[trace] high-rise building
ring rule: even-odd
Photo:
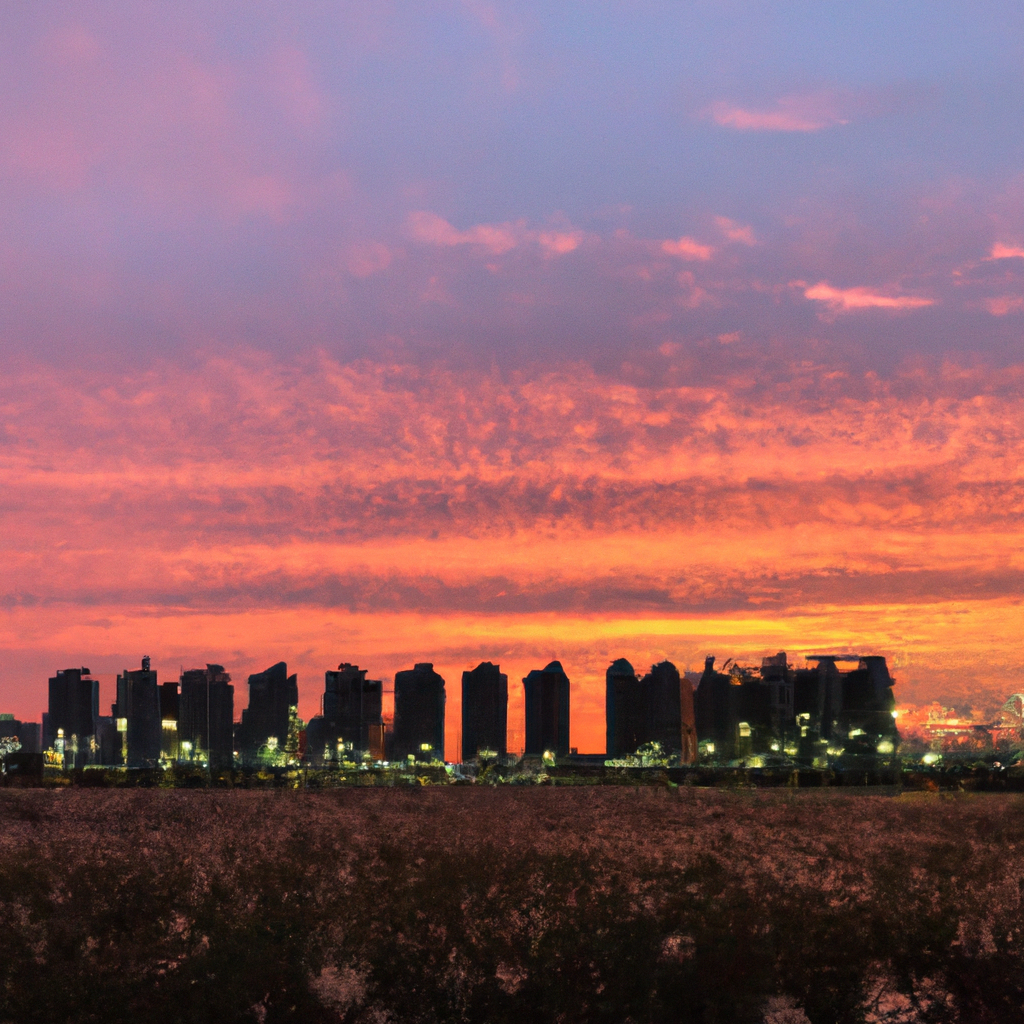
[[[160,683],[159,694],[161,725],[161,758],[174,761],[179,759],[179,738],[178,733],[179,711],[179,683],[175,681]]]
[[[640,679],[626,659],[618,659],[606,671],[606,711],[607,753],[609,757],[621,757],[636,753],[642,747],[656,743],[663,754],[673,759],[679,757],[686,764],[696,757],[696,734],[692,683],[682,678],[675,666],[667,660],[655,665]]]
[[[606,671],[606,755],[611,758],[632,754],[642,745],[649,742],[648,727],[649,709],[646,688],[637,677],[632,665],[623,657],[613,662]]]
[[[220,665],[208,664],[205,669],[186,670],[181,674],[179,705],[179,758],[183,761],[207,762],[211,769],[232,768],[233,761],[233,687],[230,683],[230,676]]]
[[[484,750],[503,758],[507,753],[507,725],[508,679],[506,674],[500,672],[499,666],[484,661],[473,670],[464,672],[462,678],[462,761],[475,760]]]
[[[365,679],[368,671],[350,663],[340,663],[337,670],[328,670],[325,674],[325,689],[322,699],[322,713],[311,720],[307,727],[306,736],[307,757],[313,765],[345,760],[357,761],[367,757],[373,760],[384,760],[384,730],[382,714],[383,685],[381,681]]]
[[[260,673],[248,676],[249,706],[242,711],[240,731],[240,753],[243,764],[252,765],[268,758],[273,759],[275,752],[284,752],[288,738],[291,710],[298,707],[297,675],[288,675],[286,662],[280,662]]]
[[[118,732],[122,739],[120,761],[131,767],[153,766],[158,761],[161,749],[161,723],[160,700],[156,671],[151,669],[149,657],[143,657],[140,670],[126,670],[117,676],[116,690],[117,700],[112,709]]]
[[[666,660],[653,666],[641,682],[648,704],[647,742],[658,744],[663,752],[674,757],[678,754],[682,763],[690,763],[696,759],[697,752],[692,683],[681,676],[674,664]]]
[[[542,670],[532,670],[523,680],[525,695],[525,754],[530,755],[541,755],[550,754],[556,757],[568,756],[570,735],[569,726],[569,681],[559,661],[553,661]]]
[[[432,663],[417,663],[413,669],[396,673],[395,682],[393,747],[392,756],[395,760],[407,759],[411,754],[416,760],[444,760],[445,680],[434,671]]]
[[[99,716],[99,682],[90,677],[90,669],[82,667],[59,670],[48,682],[48,710],[45,720],[44,746],[63,754],[64,767],[77,768],[95,762],[95,748],[96,722]]]

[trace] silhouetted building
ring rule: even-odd
[[[656,743],[664,755],[688,764],[697,756],[692,683],[682,679],[676,667],[669,660],[656,664],[642,679],[638,678],[629,662],[619,658],[606,671],[606,728],[608,757],[615,758],[634,754],[643,747]]]
[[[892,753],[899,738],[894,716],[895,702],[892,690],[893,682],[884,657],[851,655],[810,655],[805,659],[816,667],[796,673],[795,701],[798,720],[812,737],[816,734],[834,750],[865,753]],[[842,662],[856,662],[856,668],[843,672],[837,665]]]
[[[695,693],[695,714],[697,735],[708,754],[717,758],[731,758],[735,745],[735,726],[731,699],[732,680],[729,675],[715,670],[715,656],[709,654],[705,660],[705,668]]]
[[[117,699],[112,709],[118,732],[122,736],[121,751],[115,753],[111,761],[107,761],[104,753],[104,763],[123,763],[131,767],[153,766],[160,757],[161,739],[160,699],[156,671],[150,668],[150,659],[144,656],[141,669],[135,670],[126,670],[117,677],[116,687]]]
[[[411,755],[418,760],[444,760],[445,680],[433,670],[433,663],[418,663],[413,669],[395,673],[393,759],[402,760]]]
[[[642,686],[630,662],[625,659],[618,659],[611,664],[606,672],[606,752],[609,759],[635,753],[640,746],[648,742],[649,711],[646,687]]]
[[[0,738],[16,738],[20,744],[20,750],[25,753],[41,753],[41,727],[39,723],[27,723],[16,719],[13,714],[0,714]]]
[[[694,711],[693,687],[689,680],[681,677],[675,665],[667,660],[653,666],[640,682],[648,703],[647,743],[657,743],[664,752],[673,756],[678,755],[682,763],[691,763],[697,759],[697,744]]]
[[[552,661],[544,670],[532,670],[523,680],[525,695],[525,755],[542,755],[549,753],[557,757],[567,756],[569,752],[569,681],[559,661]]]
[[[159,694],[161,725],[161,757],[173,761],[179,759],[179,739],[178,732],[179,710],[179,683],[174,681],[160,684],[159,689]]]
[[[792,740],[795,727],[794,674],[790,671],[786,652],[782,651],[775,655],[763,658],[761,668],[761,678],[763,685],[767,688],[769,697],[772,731],[782,744]]]
[[[500,672],[499,667],[489,662],[483,662],[473,670],[462,672],[462,761],[476,760],[483,750],[503,758],[507,752],[507,725],[508,679],[506,674]]]
[[[60,669],[48,682],[48,711],[45,720],[44,746],[63,754],[65,767],[78,768],[96,761],[95,739],[96,721],[99,716],[99,682],[91,678],[89,668]]]
[[[211,769],[232,768],[233,761],[233,687],[230,683],[230,676],[220,665],[208,664],[205,669],[193,669],[182,672],[180,683],[179,712],[179,758],[184,761],[207,761]]]
[[[289,734],[290,710],[298,706],[297,675],[288,676],[286,662],[280,662],[260,673],[248,676],[249,704],[242,712],[239,734],[241,760],[249,766],[269,758],[273,760],[277,751],[284,752]]]
[[[306,751],[310,763],[317,765],[327,762],[347,760],[357,761],[367,757],[373,760],[384,760],[384,746],[382,708],[383,685],[381,680],[366,680],[367,671],[349,663],[341,663],[337,669],[325,672],[325,689],[322,699],[322,714],[311,719],[306,730]]]

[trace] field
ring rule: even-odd
[[[326,791],[0,790],[0,1021],[251,1021],[712,1022],[1021,1021],[1024,1002],[1024,799],[1015,796],[721,791],[692,788],[421,788]]]

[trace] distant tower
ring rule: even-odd
[[[384,760],[382,705],[383,686],[381,680],[366,680],[367,671],[349,663],[341,663],[336,670],[330,670],[325,673],[325,690],[322,700],[322,715],[313,718],[307,728],[307,752],[313,764],[321,764],[324,760],[359,759],[368,754],[374,760]]]
[[[117,677],[116,689],[117,699],[113,709],[119,734],[125,739],[122,750],[125,763],[130,767],[141,767],[154,765],[159,759],[161,748],[161,722],[160,699],[156,671],[150,668],[149,656],[142,658],[142,668],[135,670],[126,670]]]
[[[160,684],[159,691],[161,726],[161,757],[176,761],[179,757],[179,738],[178,734],[179,714],[179,684],[176,680]]]
[[[181,674],[179,704],[179,758],[185,762],[207,757],[211,769],[231,768],[233,764],[233,687],[230,683],[230,674],[226,673],[221,665],[210,664],[204,669],[186,670]]]
[[[552,661],[544,670],[533,670],[524,678],[526,733],[525,754],[530,755],[542,755],[549,752],[560,758],[569,754],[569,681],[559,661]]]
[[[288,676],[286,662],[280,662],[260,673],[253,674],[248,677],[249,695],[249,705],[242,713],[240,733],[241,743],[240,752],[243,763],[253,765],[258,762],[260,750],[275,744],[279,750],[284,751],[288,736],[289,724],[289,709],[298,705],[297,675]]]
[[[90,677],[90,669],[82,667],[59,670],[48,682],[48,712],[44,719],[45,726],[43,740],[44,748],[55,748],[63,744],[66,768],[81,767],[92,762],[92,749],[99,717],[99,682]]]
[[[666,660],[652,667],[642,681],[647,705],[646,742],[657,742],[664,753],[672,755],[679,754],[684,764],[696,758],[696,736],[694,724],[693,687],[689,681],[680,677],[678,670],[674,664]]]
[[[411,754],[418,760],[444,760],[445,680],[433,670],[433,663],[418,663],[413,669],[395,673],[393,756],[395,760],[405,759]]]
[[[467,761],[477,759],[480,750],[490,750],[503,757],[507,752],[507,725],[508,679],[506,674],[501,673],[498,666],[485,661],[471,671],[464,671],[462,678],[462,760]]]
[[[613,662],[606,671],[606,752],[608,757],[619,757],[633,753],[648,740],[646,687],[642,686],[630,662],[623,657]]]

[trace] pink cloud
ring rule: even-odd
[[[493,224],[486,223],[476,225],[466,230],[459,230],[439,215],[426,211],[417,211],[409,214],[408,225],[413,238],[420,242],[445,247],[464,245],[478,246],[496,255],[501,255],[524,244],[536,244],[546,256],[563,255],[574,251],[584,239],[584,234],[580,231],[559,229],[543,231],[529,228],[523,220]]]
[[[712,247],[703,244],[688,236],[684,236],[676,240],[667,240],[661,243],[661,250],[670,255],[678,256],[684,259],[704,261],[710,260],[714,251]]]
[[[996,242],[993,246],[988,260],[995,260],[1009,258],[1024,258],[1024,247],[1017,245],[1000,243]]]
[[[382,243],[376,242],[355,243],[349,247],[346,256],[346,267],[353,276],[359,278],[366,278],[389,267],[393,257],[390,249]]]
[[[729,218],[722,216],[716,216],[715,221],[716,225],[722,233],[728,240],[751,246],[757,245],[757,240],[751,226],[739,224]]]
[[[882,294],[863,287],[840,289],[835,288],[823,281],[809,287],[805,282],[795,281],[790,284],[803,289],[804,296],[808,299],[825,303],[834,311],[846,311],[873,308],[900,310],[913,309],[933,305],[935,300],[917,296],[894,296]]]
[[[748,109],[722,101],[714,103],[710,110],[711,118],[719,125],[745,131],[812,132],[848,123],[848,119],[842,116],[838,110],[837,98],[831,91],[805,95],[793,95],[781,97],[772,108],[764,109]]]
[[[983,301],[986,308],[992,315],[1000,317],[1024,310],[1024,298],[1017,296],[1002,296],[990,298]]]

